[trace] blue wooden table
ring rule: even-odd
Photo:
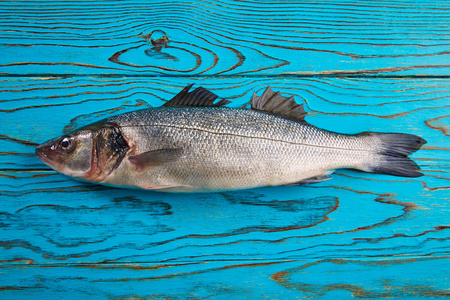
[[[450,1],[208,1],[196,0],[174,1],[32,1],[20,0],[0,2],[0,299],[252,299],[441,298],[450,297],[450,173]],[[260,94],[267,85],[308,104],[308,122],[322,128],[345,133],[372,131],[413,133],[429,141],[414,157],[426,176],[412,179],[340,170],[329,181],[312,185],[264,188],[234,192],[203,194],[170,194],[113,188],[76,182],[51,170],[33,155],[36,144],[103,117],[147,107],[159,106],[189,83],[204,87],[231,101],[233,107],[248,107],[253,90]]]

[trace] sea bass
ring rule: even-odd
[[[418,136],[400,133],[384,133],[366,132],[354,135],[340,134],[319,129],[305,121],[306,111],[291,97],[285,97],[268,87],[260,97],[253,93],[250,110],[224,107],[230,101],[222,100],[215,102],[218,96],[201,87],[190,92],[191,84],[161,107],[141,110],[110,117],[42,144],[36,148],[36,154],[45,163],[59,172],[77,179],[114,186],[176,192],[201,192],[243,189],[267,186],[313,183],[328,180],[335,169],[348,168],[377,173],[408,177],[420,177],[419,166],[407,156],[420,148],[426,141]]]

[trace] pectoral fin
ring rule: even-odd
[[[128,158],[131,163],[136,166],[137,169],[140,173],[148,168],[159,166],[175,161],[181,157],[183,152],[182,149],[172,149],[161,149],[145,152],[141,154],[135,156],[131,156]]]

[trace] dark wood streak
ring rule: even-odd
[[[55,46],[55,44],[47,43],[37,43],[30,45],[32,44],[22,44],[17,43],[13,44],[5,44],[5,46],[10,47],[16,47],[31,48],[37,46]],[[118,46],[116,45],[91,45],[88,47],[93,48],[114,48]],[[65,43],[63,47],[76,48],[84,48],[85,46],[78,44],[69,44]],[[128,43],[123,43],[119,45],[121,46],[126,46],[136,44],[136,42],[130,42]],[[102,39],[97,39],[98,42]],[[35,27],[33,26],[33,28],[37,28]]]
[[[362,104],[354,103],[345,103],[336,101],[323,97],[317,93],[316,93],[311,90],[303,89],[306,93],[310,94],[324,102],[332,104],[344,106],[359,107],[364,107],[368,108],[375,107],[381,107],[389,105],[402,104],[417,102],[428,102],[445,99],[447,98],[447,96],[428,98],[424,99],[402,100],[396,101],[392,99],[389,99],[390,101],[382,103],[375,103],[377,104],[369,103]],[[283,87],[283,91],[292,90],[296,91],[297,89],[289,87]],[[311,80],[312,82],[321,83],[326,83],[318,80]],[[304,98],[297,94],[289,94],[300,98],[298,99]],[[311,88],[317,88],[312,84],[307,86]],[[345,94],[341,94],[340,97],[345,97]],[[388,96],[384,96],[384,98],[392,98]],[[420,95],[424,95],[423,91]],[[428,92],[431,93],[433,92]]]
[[[446,68],[450,67],[450,65],[417,65],[419,66],[397,67],[390,67],[374,69],[367,69],[355,71],[321,71],[312,73],[310,72],[296,72],[294,73],[290,72],[283,74],[286,75],[294,74],[301,75],[316,75],[314,76],[323,75],[362,75],[373,74],[390,73],[394,73],[404,71],[418,70],[425,69],[435,69]]]
[[[295,225],[275,226],[262,225],[258,226],[242,226],[241,228],[229,230],[223,233],[207,234],[195,234],[183,235],[172,239],[157,241],[138,246],[128,245],[133,249],[136,247],[143,249],[154,247],[185,239],[208,239],[234,236],[257,232],[281,232],[289,230],[297,230],[311,227],[328,220],[327,215],[337,209],[337,199],[332,201],[336,205],[325,206],[322,212],[311,220],[306,222],[299,220],[300,224]],[[11,240],[3,242],[2,246],[7,248],[18,247],[28,249],[41,254],[48,259],[65,260],[80,257],[87,257],[99,253],[103,253],[111,251],[116,247],[108,247],[100,250],[63,255],[47,251],[40,247],[34,246],[26,241],[20,240]],[[59,214],[66,214],[70,211],[76,211],[81,210],[86,212],[96,210],[105,210],[109,209],[109,205],[104,205],[100,207],[90,208],[84,206],[80,208],[71,208],[66,206],[54,205],[29,205],[16,211],[15,214],[26,217],[26,212],[38,209],[49,209]],[[258,200],[261,195],[256,195],[256,199],[252,201],[252,205],[265,206],[283,211],[289,211],[293,212],[303,208],[304,203],[295,200],[262,202]],[[109,237],[107,235],[100,238],[96,238],[91,241],[81,242],[77,240],[75,244],[70,242],[60,243],[52,237],[45,237],[48,241],[60,247],[73,247],[81,245],[84,243],[99,243]],[[131,205],[126,204],[123,208],[131,208],[135,206],[137,199],[127,197],[115,199],[113,203],[126,202]],[[164,215],[171,215],[170,206],[163,203],[158,205],[164,208]],[[65,189],[55,189],[51,192],[57,193],[66,192],[75,192],[77,191]],[[19,192],[13,194],[16,196],[25,195],[26,193]],[[250,200],[246,197],[242,200],[244,205]],[[145,208],[138,206],[139,210],[145,211]],[[233,198],[226,198],[230,201],[237,201]],[[326,199],[318,199],[317,201],[324,202]],[[45,192],[39,189],[34,192]],[[154,207],[156,202],[150,203]],[[12,215],[9,218],[17,218]],[[235,242],[226,244],[235,244]],[[80,191],[86,191],[85,189]]]
[[[448,125],[438,123],[443,119],[449,119],[450,117],[450,115],[444,115],[446,116],[442,116],[430,119],[425,121],[426,126],[432,129],[438,130],[439,131],[443,134],[448,137],[450,137],[450,128],[447,128]],[[433,124],[435,122],[438,124]]]
[[[91,79],[94,83],[88,84],[78,84],[79,82],[83,82],[83,79],[78,79],[63,77],[48,77],[35,79],[38,83],[34,85],[39,85],[43,82],[49,81],[45,87],[29,87],[29,84],[26,88],[14,89],[10,89],[13,87],[21,87],[22,85],[9,86],[8,89],[2,89],[1,92],[16,93],[20,93],[40,91],[46,91],[53,90],[57,91],[61,89],[63,84],[63,90],[70,90],[83,88],[87,89],[94,88],[119,87],[120,86],[130,85],[133,87],[119,92],[122,92],[132,90],[132,88],[137,88],[136,84],[141,84],[143,81],[133,80],[127,80],[122,77],[118,77],[116,81],[120,83],[111,82],[111,78],[106,79],[98,76],[97,79]],[[0,102],[22,101],[29,99],[50,99],[60,97],[55,94],[47,97],[22,97],[12,100],[0,100]],[[86,95],[94,93],[98,94],[115,93],[104,89],[104,91],[90,91],[81,93],[82,95]],[[80,94],[68,94],[68,96],[78,95]],[[162,90],[155,87],[153,87],[157,90]],[[62,79],[62,83],[58,82]],[[107,84],[103,83],[107,80]],[[102,84],[93,84],[95,83],[101,83]]]
[[[409,218],[410,211],[419,207],[412,203],[405,203],[393,200],[388,200],[380,198],[376,198],[375,201],[377,202],[394,205],[398,205],[402,206],[403,213],[397,216],[391,217],[382,222],[360,227],[354,229],[335,232],[328,232],[320,234],[296,236],[298,235],[292,235],[288,237],[274,240],[260,240],[252,239],[246,241],[250,242],[261,242],[273,244],[285,243],[292,239],[303,239],[316,238],[331,235],[342,235],[370,230],[377,228],[384,227],[390,224]],[[222,237],[219,235],[192,235],[180,237],[179,239],[190,238],[213,238]],[[310,246],[299,249],[293,250],[295,252],[301,250],[311,249],[317,247],[321,247],[325,245],[321,244],[319,245]],[[356,245],[364,241],[355,240],[352,244],[343,244],[340,246],[349,246]],[[237,242],[221,243],[215,246],[222,246],[235,244],[239,244],[240,241]],[[178,239],[162,242],[157,245],[161,245],[169,242],[173,242]],[[280,254],[286,254],[293,251],[281,251]],[[339,246],[338,243],[332,246]],[[111,263],[115,261],[107,261]],[[301,229],[299,228],[291,228],[294,229]],[[362,192],[363,194],[368,192]],[[271,203],[267,204],[271,206]],[[276,232],[271,230],[270,232]]]
[[[9,151],[3,152],[0,151],[0,155],[4,155],[19,156],[30,156],[35,154],[33,153],[21,153],[13,152]]]
[[[450,151],[450,146],[449,148],[445,147],[440,147],[428,146],[424,146],[421,148],[425,150],[438,151]],[[422,158],[418,158],[416,159],[420,159]]]
[[[32,146],[34,147],[39,145],[38,143],[32,142],[27,140],[19,139],[7,136],[3,134],[0,134],[0,140],[5,140],[17,143],[28,146]]]
[[[442,259],[449,259],[450,257],[441,257],[435,258],[432,257],[428,258],[416,258],[392,260],[390,261],[386,260],[380,261],[376,260],[372,261],[361,261],[341,259],[333,259],[321,260],[283,271],[277,272],[269,277],[278,284],[286,288],[291,289],[305,293],[310,297],[315,298],[321,297],[330,292],[336,290],[345,290],[350,292],[354,298],[373,299],[403,297],[406,295],[413,296],[450,296],[450,291],[436,289],[431,286],[419,285],[412,285],[404,284],[400,286],[390,285],[388,279],[382,282],[383,289],[371,288],[365,288],[355,284],[332,283],[322,284],[318,283],[314,284],[299,282],[292,279],[293,275],[304,273],[308,273],[308,268],[314,267],[321,264],[331,264],[338,265],[355,264],[361,267],[367,266],[368,267],[393,265],[435,260]]]
[[[273,57],[266,54],[256,49],[252,49],[257,52],[261,55],[266,58],[268,58],[272,60],[276,60],[281,61],[273,66],[261,67],[261,68],[249,71],[242,71],[237,74],[243,75],[241,74],[246,74],[259,72],[267,70],[279,68],[291,64],[290,62],[286,60]],[[231,69],[220,72],[219,72],[215,75],[217,75],[233,70]],[[240,66],[236,65],[236,68]]]
[[[311,48],[302,47],[286,46],[278,44],[270,44],[261,42],[257,42],[253,41],[253,44],[264,47],[276,48],[289,50],[302,51],[309,51],[321,53],[335,54],[343,56],[346,56],[354,58],[363,58],[351,53],[346,53],[338,51],[326,50],[322,50]],[[228,44],[244,44],[248,41],[234,37],[236,35],[232,32],[225,32],[226,34],[210,31],[212,30],[206,30],[206,26],[201,29],[205,33],[216,35],[222,38],[225,38],[233,42]],[[209,39],[213,39],[213,36],[208,36]],[[272,38],[271,41],[275,41]],[[195,28],[198,30],[200,28]]]
[[[397,119],[413,113],[425,110],[433,110],[438,109],[449,108],[450,106],[450,105],[445,105],[441,107],[423,107],[400,113],[389,115],[379,115],[364,113],[326,113],[328,115],[333,115],[346,116],[350,115],[357,116],[355,115],[362,116],[367,116],[380,118],[385,119]],[[317,115],[322,114],[326,114],[322,112],[316,111],[312,111],[311,114]]]
[[[390,193],[376,193],[372,191],[359,191],[352,188],[339,186],[334,186],[332,187],[338,190],[341,189],[352,192],[360,194],[368,194],[378,196],[373,200],[380,203],[396,205],[401,205],[403,212],[401,215],[390,218],[381,223],[375,224],[369,226],[359,227],[355,229],[347,232],[354,232],[362,230],[373,229],[373,228],[390,224],[396,222],[397,220],[406,218],[410,214],[412,210],[419,209],[418,205],[414,203],[402,202],[394,199],[397,195]]]
[[[158,264],[150,266],[144,266],[136,263],[132,264],[113,264],[105,262],[95,264],[74,264],[73,267],[78,268],[94,269],[107,270],[130,270],[141,271],[158,270],[162,269],[178,267],[183,266],[189,266],[203,264],[205,262],[187,263],[162,264]],[[58,268],[65,267],[65,265],[52,264],[44,267],[53,268]]]
[[[334,172],[333,175],[337,175],[342,176],[348,178],[356,179],[361,180],[373,182],[393,182],[391,183],[403,182],[405,183],[415,181],[412,179],[408,179],[398,178],[390,180],[386,179],[381,179],[367,178],[362,176],[358,176],[346,174],[338,172]],[[364,174],[364,172],[356,170],[352,170],[352,173],[359,173]],[[414,160],[421,159],[416,157],[415,157]]]
[[[79,186],[74,186],[62,188],[50,188],[36,189],[32,189],[24,191],[0,191],[0,195],[2,196],[15,197],[20,197],[28,194],[43,193],[53,192],[56,193],[76,193],[88,191],[96,191],[113,189],[114,188],[99,185],[95,185],[85,184],[87,185]]]
[[[380,203],[395,205],[399,205],[402,207],[403,213],[397,216],[391,217],[383,221],[383,222],[371,224],[372,225],[358,227],[354,229],[343,231],[336,232],[332,232],[308,236],[294,237],[297,238],[304,238],[317,237],[327,235],[341,235],[349,233],[353,233],[357,232],[370,230],[381,227],[391,224],[395,223],[403,219],[407,219],[412,210],[418,209],[417,205],[413,203],[406,203],[393,200],[387,200],[383,198],[377,198],[373,200]],[[288,237],[291,238],[293,237]]]
[[[24,265],[31,265],[35,264],[35,261],[31,259],[23,258],[19,258],[15,259],[9,260],[4,260],[0,261],[0,264],[10,264],[19,265],[17,264]]]
[[[123,62],[120,60],[120,56],[131,50],[137,49],[143,47],[143,45],[139,45],[134,47],[128,48],[115,53],[111,56],[108,60],[114,63],[135,68],[156,68],[164,71],[168,71],[184,73],[189,73],[194,71],[200,67],[201,63],[201,59],[200,55],[186,49],[181,48],[172,46],[168,46],[164,49],[176,49],[181,50],[187,52],[192,55],[196,58],[196,65],[190,69],[184,70],[179,70],[165,67],[161,66],[151,65],[139,65],[128,63]]]
[[[28,286],[0,286],[0,291],[19,291],[28,290],[31,288]],[[38,287],[38,286],[34,286],[34,288]],[[42,286],[39,286],[40,287],[42,288]]]
[[[355,59],[372,58],[390,58],[413,57],[422,57],[438,55],[445,55],[450,53],[447,51],[442,51],[438,53],[428,54],[408,54],[400,55],[396,54],[388,55],[360,55],[348,52],[337,51],[295,46],[291,46],[281,45],[281,43],[296,43],[287,39],[281,39],[272,37],[268,39],[265,39],[254,36],[251,38],[258,40],[264,40],[264,42],[259,42],[253,41],[251,42],[259,46],[264,46],[289,50],[300,51],[309,51],[323,53],[333,54],[350,57]],[[241,33],[245,34],[248,33],[238,29],[233,32],[221,30],[227,34],[221,34],[208,30],[205,31],[233,41],[235,42],[232,44],[244,44],[248,41],[236,37]],[[355,45],[367,45],[379,47],[384,47],[392,45],[390,44],[375,43],[363,42],[348,42],[348,44]],[[395,46],[410,46],[425,47],[428,45],[416,44],[408,44],[396,43]],[[335,45],[335,42],[319,41],[314,42],[318,44],[328,45]],[[279,43],[277,44],[271,44],[266,42],[269,41]],[[286,38],[296,38],[292,36],[286,36]],[[318,38],[324,40],[330,39],[328,38]],[[243,27],[243,29],[249,30],[249,28]],[[197,26],[196,29],[201,30]],[[209,26],[205,26],[203,29],[206,28]],[[209,38],[213,38],[211,35]]]
[[[205,38],[201,35],[197,36],[194,37],[198,38],[208,44],[229,50],[233,52],[238,61],[235,65],[232,66],[228,69],[218,73],[216,73],[216,75],[235,69],[243,65],[245,58],[244,54],[237,50],[237,49],[220,44],[219,41],[215,40],[217,44],[212,44],[209,40]],[[216,66],[219,60],[219,57],[213,52],[214,53],[214,57],[217,57],[217,62],[215,59],[213,65],[209,68],[199,73],[199,74],[203,74],[211,69],[215,66]],[[186,34],[189,34],[185,31],[182,31]],[[201,48],[205,50],[207,49],[205,48]]]
[[[211,273],[220,271],[233,269],[238,268],[250,268],[283,264],[291,261],[283,261],[279,262],[254,263],[239,264],[229,265],[224,267],[214,268],[209,269],[189,272],[177,273],[160,276],[145,277],[135,278],[125,278],[97,281],[100,282],[122,282],[127,281],[125,282],[132,281],[149,281],[165,279],[169,279],[189,276],[207,273]]]
[[[240,51],[235,48],[228,46],[224,45],[227,44],[236,47],[236,44],[232,43],[225,43],[211,36],[207,39],[202,36],[193,35],[203,41],[212,45],[217,46],[232,51],[238,59],[238,62],[229,68],[219,72],[215,72],[215,75],[219,75],[235,70],[243,65],[246,58],[244,54]],[[257,52],[264,57],[272,60],[276,60],[281,61],[274,66],[263,67],[250,71],[243,71],[236,74],[245,74],[258,72],[268,70],[285,66],[290,64],[290,62],[286,60],[272,57],[255,48],[252,48],[247,46],[239,45],[239,47],[250,49]],[[217,44],[213,44],[209,41],[214,40]],[[205,71],[198,73],[201,74],[205,72]]]
[[[82,67],[98,69],[102,69],[117,70],[124,71],[127,69],[119,68],[115,68],[103,66],[97,66],[92,64],[78,63],[57,62],[53,63],[33,62],[18,62],[16,63],[4,64],[0,64],[0,67],[22,66],[38,65],[39,66],[71,66]]]
[[[129,48],[120,51],[114,54],[109,60],[116,63],[129,66],[142,68],[147,67],[157,68],[165,71],[186,72],[192,72],[196,70],[200,65],[202,60],[200,56],[192,52],[182,48],[170,46],[166,46],[165,49],[169,49],[171,48],[186,51],[195,56],[197,60],[196,66],[188,70],[178,70],[169,68],[165,68],[161,66],[147,65],[137,65],[120,61],[120,56],[130,50],[138,48],[142,46],[137,46]],[[214,73],[217,75],[225,73],[234,70],[243,65],[245,58],[244,54],[238,50],[234,48],[222,45],[218,40],[212,38],[208,40],[201,36],[197,36],[193,35],[197,38],[213,46],[215,46],[232,51],[236,55],[234,56],[238,59],[237,63],[222,71]],[[203,50],[213,55],[214,59],[212,65],[202,71],[196,74],[199,75],[207,72],[212,69],[218,64],[219,58],[216,53],[206,48],[190,43],[183,42],[177,41],[171,41],[171,44],[179,44],[193,46]],[[253,72],[257,72],[287,65],[290,63],[285,60],[281,60],[281,62],[275,66],[264,67],[257,70],[241,72],[241,74]],[[270,59],[279,60],[272,57],[256,49],[252,49],[258,52],[262,56]],[[210,40],[214,40],[217,44],[212,44]],[[185,31],[186,35],[188,33]]]
[[[450,190],[450,186],[434,187],[429,187],[427,183],[423,181],[421,182],[423,186],[426,189],[424,190],[431,191],[435,191],[446,190]]]
[[[143,213],[148,217],[160,216],[172,216],[171,205],[160,201],[142,201],[132,196],[114,198],[111,203],[105,204],[99,207],[89,207],[85,206],[75,207],[45,204],[39,205],[29,205],[19,209],[13,213],[0,212],[0,227],[10,223],[9,228],[15,228],[14,230],[23,227],[33,227],[40,237],[58,248],[69,248],[80,247],[91,244],[101,244],[118,234],[112,230],[92,236],[74,235],[76,236],[63,237],[63,234],[58,234],[52,233],[52,224],[73,224],[84,227],[89,231],[91,222],[84,224],[83,221],[73,217],[73,215],[78,216],[98,213],[100,216],[112,212],[125,210],[128,213],[138,212]],[[59,254],[46,249],[31,242],[19,239],[5,239],[0,242],[0,247],[7,249],[15,248],[17,247],[27,249],[42,255],[45,259],[61,260],[65,260],[73,258],[86,257],[100,253],[112,251],[118,246],[111,246],[104,249],[85,251],[79,253],[67,254]],[[39,218],[47,212],[49,216],[54,215],[60,215],[53,222],[49,219],[43,223]],[[170,231],[170,228],[163,228],[162,226],[154,225],[157,230],[153,233]],[[145,231],[146,235],[151,235],[150,226]],[[121,219],[117,219],[115,224],[120,225]],[[56,229],[56,233],[60,231]]]
[[[442,225],[438,226],[437,226],[430,230],[426,230],[422,232],[413,235],[409,235],[404,233],[397,233],[387,237],[367,238],[353,238],[356,240],[362,240],[367,241],[371,243],[377,243],[381,241],[398,238],[404,238],[402,237],[411,238],[418,237],[426,235],[430,233],[434,233],[439,232],[443,230],[447,230],[450,229],[450,226]]]
[[[22,97],[18,99],[10,100],[0,100],[0,102],[12,102],[28,100],[50,99],[63,98],[69,98],[77,96],[83,96],[107,94],[109,95],[114,94],[120,94],[128,92],[138,88],[137,81],[133,81],[125,83],[113,83],[94,85],[96,84],[92,84],[74,85],[81,80],[73,80],[75,81],[65,82],[68,86],[63,88],[64,90],[77,89],[83,88],[84,89],[105,89],[109,87],[115,87],[127,85],[132,85],[132,87],[115,92],[109,91],[108,92],[92,91],[92,90],[84,92],[73,94],[66,94],[62,95],[54,93],[50,96],[44,97],[40,96],[28,97]],[[53,87],[51,83],[44,87],[37,87],[24,89],[12,90],[2,90],[2,92],[13,93],[21,93],[41,91],[47,92],[51,90],[56,90],[57,92],[62,88],[56,86],[57,82]],[[10,112],[19,111],[26,108],[19,107],[16,109],[5,110],[0,110],[3,112]],[[157,99],[159,97],[153,94],[148,93]],[[100,99],[96,101],[106,100],[104,99]],[[115,99],[121,99],[120,97]]]
[[[62,260],[66,260],[70,258],[79,258],[88,257],[97,253],[107,252],[114,250],[114,247],[109,248],[95,251],[84,252],[75,254],[63,255],[56,255],[49,251],[45,250],[41,247],[35,246],[27,241],[19,240],[7,240],[5,241],[0,241],[0,247],[1,247],[7,250],[13,248],[17,247],[33,251],[35,253],[41,254],[43,258],[48,259],[57,260],[61,261]]]
[[[34,105],[30,106],[25,106],[7,110],[0,110],[2,112],[10,113],[13,112],[23,110],[32,109],[36,109],[50,107],[66,106],[77,105],[83,104],[89,102],[98,102],[106,100],[107,99],[85,99],[87,100],[83,100],[76,102],[72,102],[57,104]],[[133,93],[122,97],[110,98],[107,100],[114,100],[125,99],[138,93]],[[138,103],[134,106],[140,106],[144,104],[145,102],[141,100],[136,102]],[[70,97],[73,95],[68,95],[64,97]],[[133,88],[130,88],[126,90],[133,90]]]
[[[31,173],[42,173],[30,176],[33,178],[40,177],[45,177],[60,174],[51,169],[32,168],[28,168],[26,169],[1,169],[2,174],[3,173],[26,173],[24,174]],[[7,178],[20,179],[20,178],[21,177],[3,174],[1,175]]]
[[[93,123],[94,121],[107,116],[128,108],[140,107],[142,106],[150,108],[147,102],[140,100],[136,100],[136,104],[128,105],[122,105],[115,108],[104,110],[98,111],[94,113],[86,114],[79,115],[71,119],[69,124],[64,127],[63,132],[65,134],[75,130],[89,123]],[[80,124],[83,119],[87,120],[82,123],[84,124]]]
[[[70,210],[75,211],[87,211],[87,212],[91,211],[106,210],[110,207],[106,205],[99,207],[90,207],[84,206],[76,208],[60,205],[54,205],[44,204],[42,205],[29,205],[22,208],[16,211],[16,214],[33,209],[38,208],[48,208],[58,212],[61,212]],[[172,213],[170,212],[171,206],[163,202],[159,202],[153,201],[150,205],[161,205],[164,209],[164,213],[161,215],[171,215]],[[112,203],[129,202],[134,202],[139,200],[132,196],[115,198]]]
[[[304,226],[300,225],[292,225],[280,227],[268,226],[260,225],[262,226],[243,227],[223,233],[207,234],[191,234],[178,237],[174,239],[166,240],[154,244],[156,245],[161,245],[179,240],[186,239],[207,239],[225,237],[229,237],[239,235],[243,235],[252,232],[264,232],[268,233],[273,232],[280,232],[292,230],[297,230],[305,228],[312,227],[328,220],[327,215],[335,211],[338,207],[338,199],[336,198],[332,200],[335,204],[329,207],[321,219],[317,221],[312,222],[313,224]],[[274,206],[283,209],[290,205],[292,205],[292,201],[288,201],[286,206],[286,201],[282,201],[265,203],[258,203],[258,198],[262,196],[260,195],[253,196],[252,205],[264,205],[273,207]],[[223,194],[221,195],[226,199],[232,199],[230,198]],[[294,203],[297,203],[294,199]]]

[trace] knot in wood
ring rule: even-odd
[[[146,40],[146,43],[152,46],[152,50],[158,52],[160,52],[165,46],[166,48],[169,41],[169,38],[165,32],[161,30],[154,30],[146,35],[144,32],[138,36]]]

